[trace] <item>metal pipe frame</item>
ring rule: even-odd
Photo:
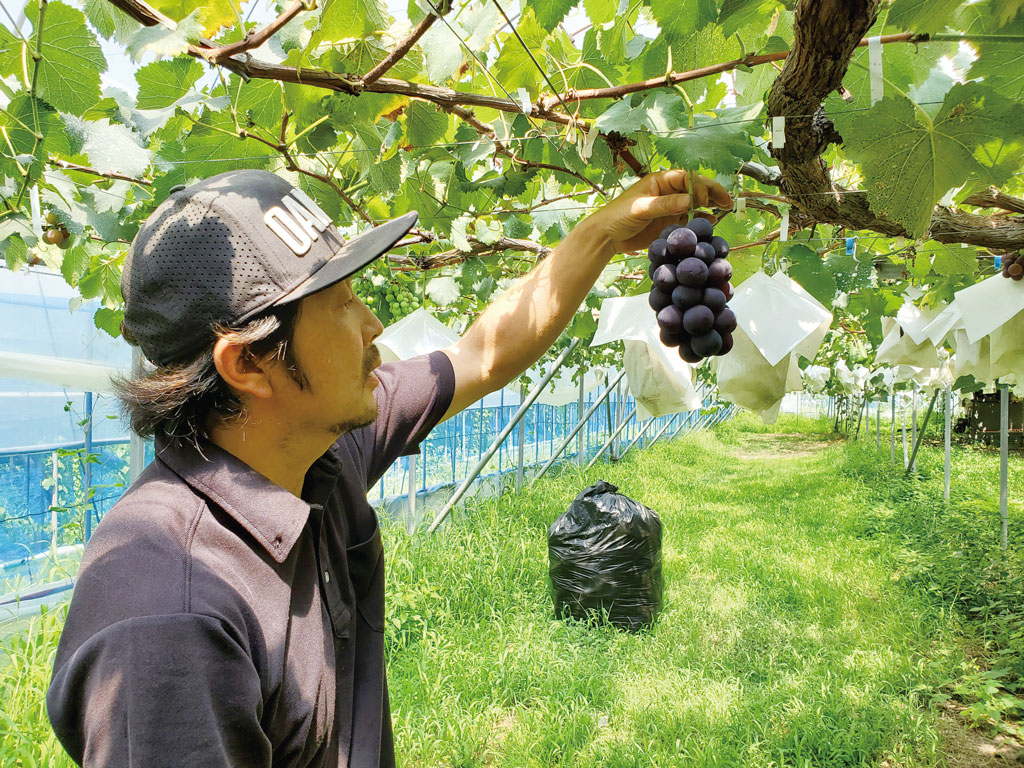
[[[896,431],[895,414],[895,389],[891,393],[891,428],[890,451],[890,458],[891,464],[895,464],[895,435]]]
[[[662,428],[655,436],[652,440],[648,447],[653,446],[678,418],[680,413],[676,413]]]
[[[535,401],[569,356],[579,346],[580,340],[578,337],[572,340],[569,345],[554,362],[551,369],[541,380],[530,394],[526,401],[522,403],[507,425],[495,439],[470,473],[429,526],[428,533],[433,533],[467,492],[473,483],[508,436],[526,414]]]
[[[1008,446],[1009,406],[1009,387],[1005,384],[999,385],[1000,393],[1000,526],[1001,530],[1000,537],[1001,548],[1006,551],[1008,543]]]
[[[923,441],[925,432],[936,401],[940,390],[936,389],[930,401],[920,430],[915,441],[908,468],[905,473],[916,472],[916,459],[920,446]]]
[[[593,466],[603,454],[612,444],[616,438],[629,422],[636,413],[635,405],[624,418],[601,448],[586,466],[587,469]]]
[[[624,456],[640,441],[647,430],[655,421],[657,417],[651,417],[642,428],[634,439],[627,446],[621,455]]]
[[[944,499],[948,502],[950,498],[951,482],[950,472],[951,466],[951,431],[952,397],[951,388],[948,384],[945,389],[945,407],[944,430]]]
[[[603,402],[610,394],[618,383],[625,375],[625,368],[607,385],[599,397],[581,417],[573,429],[554,452],[538,473],[531,481],[531,485],[541,478],[560,456],[568,445],[576,435],[587,423]]]

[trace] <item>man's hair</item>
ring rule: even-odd
[[[115,391],[121,402],[122,413],[129,421],[133,431],[146,439],[161,435],[170,441],[197,445],[208,438],[212,427],[244,417],[244,404],[216,370],[213,356],[214,342],[190,360],[155,368],[130,377],[120,377],[113,380]],[[293,353],[293,336],[301,302],[296,300],[237,326],[214,325],[211,329],[216,339],[228,336],[246,348],[242,353],[255,362],[280,361],[301,389],[309,385]],[[122,332],[128,342],[134,345],[135,341],[122,325]]]

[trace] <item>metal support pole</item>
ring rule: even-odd
[[[628,453],[630,449],[640,441],[647,430],[655,421],[654,416],[653,418],[648,419],[646,423],[622,453],[623,456]]]
[[[518,444],[517,469],[515,479],[515,487],[517,493],[521,490],[524,469],[525,435],[525,418],[518,423]],[[524,401],[527,395],[527,391],[525,383],[521,383],[520,391],[521,401]]]
[[[1000,509],[1001,531],[1000,537],[1001,547],[1004,551],[1008,544],[1008,437],[1009,415],[1009,386],[1003,383],[1000,387]]]
[[[952,401],[951,387],[948,384],[945,389],[945,408],[944,431],[944,499],[949,502],[950,496],[951,435],[951,423]]]
[[[410,530],[412,530],[412,526],[415,519],[416,508],[417,490],[418,484],[416,480],[417,464],[417,454],[412,454],[407,457],[408,461],[407,495]]]
[[[58,514],[59,468],[59,452],[55,451],[52,455],[52,470],[51,474],[52,480],[51,509],[51,556],[56,562],[56,551],[58,544]]]
[[[559,457],[571,441],[586,425],[592,416],[609,395],[625,374],[624,368],[607,386],[598,398],[581,418],[548,460],[542,467],[538,473],[531,481],[531,485],[541,478]]]
[[[636,408],[634,407],[625,417],[602,447],[587,465],[588,469],[596,463],[597,461],[612,444],[619,434],[629,422],[635,414]]]
[[[880,416],[880,401],[875,403],[876,407],[876,450],[880,450],[880,431],[881,427]]]
[[[920,432],[913,448],[913,452],[911,456],[909,468],[907,472],[916,472],[916,459],[920,446],[923,441],[928,422],[930,418],[933,408],[938,396],[938,389],[936,389],[926,411]]]
[[[92,522],[92,505],[90,498],[92,463],[89,459],[92,449],[93,392],[85,392],[86,416],[83,463],[83,491],[84,513],[84,541],[88,542],[91,536]]]
[[[648,447],[654,445],[679,417],[679,414],[677,413],[667,422],[649,443]]]
[[[129,486],[141,473],[145,464],[145,441],[133,431],[130,433],[129,452]],[[141,375],[143,371],[143,357],[139,347],[132,347],[132,374],[134,378]]]
[[[915,382],[912,386],[912,444],[916,444],[917,440],[918,424],[917,413],[918,409],[917,398],[917,385]]]
[[[865,412],[868,406],[868,401],[866,397],[866,392],[863,395],[863,401],[861,405],[858,409],[858,417],[856,431],[854,439],[858,440],[862,421],[863,421]]]
[[[584,445],[584,431],[579,431],[577,437],[577,462],[580,466],[584,465],[585,458]],[[578,418],[582,417],[584,410],[585,393],[584,388],[584,379],[581,373],[579,388],[578,409]]]
[[[578,337],[573,339],[569,345],[554,362],[551,369],[541,380],[529,395],[526,401],[522,403],[507,425],[496,437],[485,453],[481,456],[476,465],[428,528],[428,533],[434,532],[469,489],[491,458],[511,432],[518,424],[569,356],[581,342]]]
[[[895,417],[896,413],[895,408],[895,403],[896,399],[895,390],[891,391],[891,427],[890,450],[890,456],[891,464],[895,464],[895,440],[896,424]]]
[[[903,450],[904,465],[906,470],[909,466],[909,456],[907,436],[907,423],[906,410],[905,406],[901,408],[901,424],[902,428]]]

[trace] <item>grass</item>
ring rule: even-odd
[[[1015,710],[991,704],[1017,679],[1013,628],[1020,615],[1006,558],[993,569],[992,532],[998,530],[991,454],[960,450],[953,504],[941,504],[941,452],[923,448],[918,481],[888,471],[888,449],[834,439],[826,422],[786,419],[770,429],[742,416],[708,433],[692,435],[583,472],[574,466],[521,492],[474,505],[431,538],[385,524],[388,571],[387,666],[400,764],[407,766],[561,766],[615,768],[634,766],[940,766],[945,763],[934,702],[950,697],[996,709],[978,723],[1013,722]],[[664,523],[665,611],[652,629],[639,634],[555,619],[547,585],[546,529],[579,491],[600,477],[659,512]],[[5,649],[13,661],[0,661],[0,765],[70,766],[48,735],[40,704],[61,620],[51,613]],[[1011,533],[1024,523],[1019,496],[1011,512]],[[1019,459],[1010,489],[1024,487]]]

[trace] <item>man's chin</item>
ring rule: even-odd
[[[375,401],[373,407],[360,417],[336,423],[330,428],[330,432],[337,437],[339,437],[345,434],[370,425],[377,419],[377,409]]]

